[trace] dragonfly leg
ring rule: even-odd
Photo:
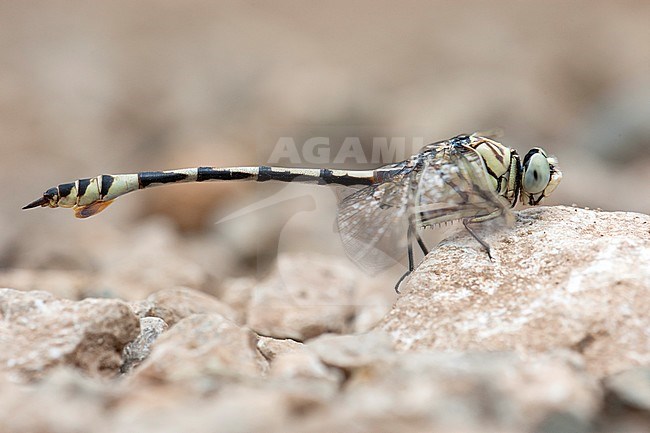
[[[491,261],[492,259],[491,253],[491,249],[490,245],[475,233],[470,226],[470,225],[473,221],[467,218],[462,220],[463,224],[466,229],[481,245],[485,250],[487,253]]]
[[[399,288],[401,284],[412,272],[411,270],[410,270],[406,272],[400,277],[395,286],[395,291],[398,295],[399,294],[401,293]]]
[[[418,244],[421,250],[425,256],[428,255],[429,251],[421,237],[419,233],[415,232],[414,234],[416,238]]]
[[[407,235],[407,242],[408,270],[400,277],[395,286],[395,290],[399,295],[400,291],[399,288],[401,284],[413,271],[415,267],[414,264],[414,257],[412,243],[413,245],[413,238],[414,234],[413,227],[410,223],[409,225]],[[421,239],[416,233],[419,245],[422,249],[423,245],[423,241],[420,245]]]

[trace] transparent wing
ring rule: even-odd
[[[413,200],[414,206],[413,210],[417,224],[424,227],[466,218],[475,219],[490,219],[509,214],[509,207],[504,201],[489,185],[487,171],[483,160],[477,152],[470,147],[462,145],[449,145],[445,144],[431,150],[426,157],[418,180],[418,184],[414,191],[415,196]]]
[[[341,239],[347,255],[363,269],[369,272],[376,272],[398,263],[406,251],[406,238],[408,223],[407,213],[409,194],[410,171],[406,170],[381,183],[366,187],[344,198],[339,204],[337,223]]]
[[[468,218],[480,221],[509,215],[509,206],[490,186],[486,167],[480,155],[471,147],[446,141],[427,146],[419,156],[418,163],[397,173],[381,183],[363,188],[340,201],[337,222],[343,245],[349,257],[367,271],[377,271],[393,265],[406,254],[407,231],[410,220],[418,227],[432,226],[446,222]]]

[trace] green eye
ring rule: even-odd
[[[541,151],[537,150],[536,152],[529,154],[529,158],[525,158],[523,169],[523,190],[529,194],[536,194],[542,192],[546,188],[549,183],[551,174],[548,159]]]

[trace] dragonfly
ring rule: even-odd
[[[474,133],[460,135],[424,146],[421,150],[404,161],[388,164],[372,170],[345,170],[322,168],[292,168],[260,166],[220,168],[207,166],[182,169],[98,176],[61,184],[47,190],[37,199],[22,208],[27,209],[39,207],[72,208],[78,218],[90,217],[102,211],[117,198],[134,191],[169,184],[193,182],[246,180],[261,182],[271,181],[312,183],[347,187],[348,194],[343,195],[338,205],[337,226],[346,254],[365,270],[375,272],[394,265],[406,254],[409,268],[394,286],[397,293],[401,284],[415,269],[414,246],[418,246],[425,257],[430,252],[421,236],[423,228],[438,226],[444,223],[459,221],[492,259],[490,245],[475,232],[474,225],[499,218],[513,220],[512,210],[519,200],[526,205],[537,205],[555,190],[562,178],[557,159],[535,146],[521,160],[516,150],[502,144],[489,134]]]

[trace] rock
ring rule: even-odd
[[[0,340],[3,349],[0,354],[0,364],[6,372],[17,378],[36,379],[43,376],[48,370],[57,365],[71,365],[92,376],[113,376],[117,374],[122,363],[121,353],[124,346],[138,336],[139,330],[139,322],[126,303],[118,300],[100,299],[88,299],[77,302],[59,299],[45,292],[22,292],[9,289],[0,289]]]
[[[213,313],[211,314],[194,314],[181,320],[158,338],[149,356],[134,373],[134,378],[139,381],[158,383],[171,382],[190,382],[195,379],[225,378],[243,376],[260,376],[269,365],[256,348],[256,335],[249,330],[241,327],[221,315]]]
[[[10,269],[0,271],[0,287],[9,287],[17,290],[26,291],[46,291],[58,297],[74,300],[78,300],[87,297],[88,293],[88,288],[92,287],[95,276],[92,272],[83,271],[79,271],[19,269]]]
[[[151,313],[154,309],[154,305],[150,302],[146,300],[139,300],[137,301],[132,301],[128,303],[129,306],[135,315],[140,319],[147,317],[152,317]]]
[[[361,367],[372,364],[373,362],[391,360],[395,355],[390,337],[381,332],[376,331],[367,334],[349,335],[331,335],[333,334],[322,335],[308,342],[307,347],[316,353],[325,364],[339,368],[348,370]]]
[[[66,371],[57,371],[43,381],[18,389],[10,384],[0,386],[0,423],[5,431],[58,431],[65,426],[69,431],[156,431],[161,432],[186,431],[191,426],[198,430],[227,431],[313,432],[346,431],[345,426],[354,425],[358,431],[529,432],[548,419],[564,417],[584,426],[594,415],[600,398],[597,381],[588,377],[569,363],[547,357],[530,361],[511,353],[435,354],[407,353],[351,370],[343,386],[309,377],[276,375],[268,377],[232,376],[232,382],[222,384],[216,391],[186,388],[190,376],[173,383],[166,381],[123,381],[119,384],[104,384],[90,381]],[[186,322],[201,316],[191,316],[167,332],[172,333]],[[35,411],[30,402],[48,410]],[[191,379],[208,380],[208,374]]]
[[[598,424],[602,431],[610,432],[650,432],[650,369],[647,365],[642,367],[636,367],[616,374],[607,378],[603,381],[605,396],[603,407],[598,420]]]
[[[317,354],[309,348],[305,344],[288,339],[281,340],[268,337],[259,337],[257,346],[261,353],[270,362],[270,376],[287,379],[292,378],[324,379],[337,384],[343,381],[343,376],[341,372],[338,372],[325,366]]]
[[[305,348],[281,354],[272,362],[269,373],[271,377],[287,379],[318,379],[330,382],[338,388],[338,384],[343,382],[344,378],[343,372],[333,369],[329,369],[319,358],[315,353]]]
[[[613,376],[607,378],[604,382],[606,390],[619,402],[632,408],[641,410],[650,413],[650,367],[645,366],[635,368],[621,372]]]
[[[171,433],[191,431],[202,432],[282,432],[297,418],[301,417],[305,406],[295,402],[281,389],[269,387],[254,386],[238,383],[223,385],[217,393],[213,392],[196,395],[179,392],[170,393],[164,387],[161,394],[159,387],[148,405],[143,397],[131,403],[130,407],[120,407],[102,428],[101,433],[108,433],[117,431]],[[313,397],[310,405],[318,404]]]
[[[556,411],[545,415],[541,422],[536,425],[534,429],[534,433],[556,433],[560,432],[565,433],[589,433],[593,432],[593,426],[588,422],[564,411]],[[604,431],[619,431],[618,429],[612,430],[605,429]]]
[[[126,345],[123,350],[123,363],[121,369],[123,373],[130,371],[148,357],[152,345],[162,333],[168,329],[167,323],[163,320],[157,317],[145,317],[140,319],[140,335],[134,340]]]
[[[295,351],[304,350],[305,346],[304,344],[290,339],[277,339],[269,337],[259,336],[257,343],[257,347],[260,352],[267,360],[272,361],[278,356],[286,353],[290,353]]]
[[[522,358],[513,353],[406,353],[386,361],[380,361],[352,371],[350,379],[346,384],[346,391],[332,408],[330,415],[338,414],[339,419],[372,420],[370,425],[379,426],[399,418],[408,425],[428,426],[422,430],[449,431],[480,431],[484,425],[494,426],[497,431],[530,431],[552,413],[567,413],[586,425],[598,410],[601,393],[597,381],[575,368],[572,363],[555,357]]]
[[[385,278],[382,285],[378,286],[378,290],[373,294],[368,294],[358,301],[356,308],[356,314],[354,320],[353,329],[354,333],[364,333],[369,331],[376,327],[381,322],[383,318],[391,309],[394,299],[393,299],[395,292],[390,290],[386,290],[386,284],[387,278]]]
[[[355,284],[358,278],[358,272],[347,262],[317,255],[283,255],[278,257],[276,269],[267,279],[256,286],[248,309],[247,322],[250,327],[259,334],[276,338],[290,338],[301,341],[328,332],[340,333],[348,330],[355,311],[353,296]]]
[[[618,212],[604,212],[566,207],[528,209],[520,212],[513,228],[488,232],[478,227],[477,231],[491,246],[494,260],[490,261],[475,240],[463,232],[445,241],[431,253],[412,275],[395,307],[384,319],[380,327],[391,335],[400,350],[516,350],[523,354],[543,352],[560,347],[569,348],[583,354],[589,371],[602,376],[635,366],[650,363],[650,318],[647,314],[650,306],[650,217],[641,214]]]
[[[115,384],[83,375],[80,371],[72,368],[59,366],[52,369],[42,380],[27,384],[0,381],[0,430],[4,433],[35,432],[51,433],[58,432],[109,432],[102,427],[110,422],[108,415],[111,406],[117,396]]]
[[[304,408],[298,410],[302,411],[307,406],[320,405],[332,398],[338,393],[340,385],[345,381],[345,373],[341,369],[330,368],[324,364],[317,354],[302,343],[290,339],[280,340],[267,337],[260,337],[258,341],[258,348],[270,364],[268,379],[275,382],[275,388],[283,391],[289,399],[289,404]]]
[[[247,309],[255,287],[258,283],[257,279],[250,277],[244,277],[240,278],[233,278],[225,280],[221,285],[221,289],[218,298],[235,310],[240,315],[245,318]]]
[[[161,290],[151,294],[145,302],[134,303],[134,311],[137,311],[140,317],[148,317],[146,316],[158,317],[165,321],[171,327],[180,320],[193,314],[201,314],[214,313],[219,314],[232,321],[240,323],[241,317],[231,308],[216,298],[205,293],[195,290],[181,287],[177,288]]]

